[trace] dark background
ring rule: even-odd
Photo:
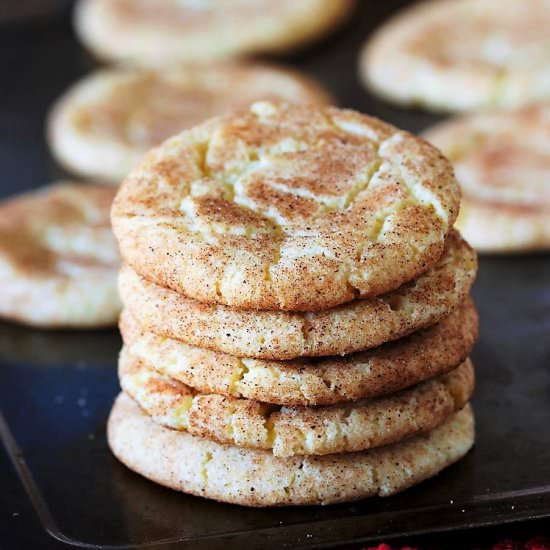
[[[105,420],[117,390],[116,359],[120,341],[116,331],[78,332],[43,332],[0,323],[0,432],[8,454],[0,448],[0,549],[55,549],[70,544],[86,548],[227,548],[318,547],[322,544],[342,544],[422,533],[460,529],[459,533],[424,536],[407,540],[423,548],[466,548],[510,536],[524,537],[549,531],[544,517],[550,516],[550,263],[547,255],[482,257],[474,295],[481,314],[481,338],[473,356],[479,374],[475,402],[479,442],[465,459],[436,478],[395,497],[322,508],[254,510],[215,503],[165,490],[129,472],[109,454],[104,437]],[[64,175],[51,159],[44,138],[44,121],[49,106],[69,85],[98,65],[78,44],[72,33],[67,2],[49,2],[52,12],[42,6],[35,18],[6,22],[17,0],[1,0],[0,21],[0,197],[41,186]],[[412,131],[419,131],[440,118],[420,111],[397,109],[370,96],[358,83],[356,67],[359,48],[369,33],[389,14],[407,1],[363,2],[344,28],[307,50],[275,61],[299,68],[320,80],[342,105],[373,114]],[[529,523],[504,527],[502,523],[530,519]],[[479,530],[480,526],[498,524],[497,528]]]

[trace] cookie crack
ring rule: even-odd
[[[241,392],[240,392],[237,387],[241,381],[242,382],[246,375],[250,372],[250,368],[246,364],[242,358],[236,358],[236,372],[232,376],[229,382],[228,390],[232,395],[241,396]]]
[[[406,186],[412,204],[416,204],[421,206],[424,208],[431,207],[439,220],[443,223],[444,227],[448,228],[449,219],[441,200],[437,198],[433,192],[418,182],[410,182],[409,179],[405,173],[402,163],[400,163],[397,168],[399,172],[401,182]]]
[[[203,487],[205,490],[208,483],[208,467],[209,463],[213,460],[213,456],[212,452],[208,451],[204,454],[203,460],[201,461],[200,474],[202,481]]]

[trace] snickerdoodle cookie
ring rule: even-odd
[[[123,0],[82,0],[76,5],[75,24],[77,33],[85,45],[98,57],[114,61],[123,61],[143,65],[154,66],[194,61],[203,62],[207,60],[270,52],[289,51],[315,40],[343,22],[351,12],[355,0],[232,0]]]
[[[88,177],[99,178],[118,184],[140,160],[147,151],[167,138],[208,118],[244,108],[254,101],[262,99],[283,100],[299,103],[331,103],[330,97],[318,84],[296,72],[272,66],[244,63],[183,66],[160,70],[140,70],[121,67],[98,71],[78,82],[65,93],[50,112],[48,132],[49,144],[56,158],[70,170]]]
[[[151,152],[123,183],[113,204],[112,221],[124,261],[147,279],[201,302],[266,310],[315,311],[388,292],[426,272],[442,256],[446,239],[458,212],[460,194],[450,163],[428,142],[364,114],[335,108],[258,102],[242,113],[213,119],[173,137]]]
[[[548,53],[550,46],[550,0],[535,0],[528,3],[522,0],[431,0],[416,3],[381,26],[367,42],[360,59],[360,73],[365,84],[380,95],[400,104],[420,105],[435,110],[469,110],[492,106],[511,107],[550,98],[550,59]]]
[[[183,432],[162,427],[148,416],[124,393],[117,398],[108,423],[108,439],[110,447],[119,460],[136,472],[158,483],[180,491],[221,501],[250,506],[270,506],[328,504],[359,499],[376,495],[390,496],[436,474],[465,455],[474,443],[474,421],[471,407],[468,405],[431,432],[394,444],[366,451],[320,456],[275,457],[270,451],[246,449],[225,445]]]
[[[57,327],[78,328],[115,325],[120,309],[116,280],[119,261],[117,246],[109,224],[109,210],[115,192],[111,187],[62,182],[0,202],[0,285],[2,289],[0,304],[0,317],[26,324],[49,328]]]

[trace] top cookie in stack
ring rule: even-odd
[[[168,140],[163,146],[152,151],[121,187],[113,208],[113,224],[125,263],[148,280],[200,302],[263,310],[315,311],[388,292],[423,273],[441,258],[446,238],[458,213],[460,194],[448,161],[434,148],[418,138],[369,117],[334,108],[319,109],[257,102],[244,114],[214,119]]]
[[[477,316],[468,296],[477,265],[474,252],[452,228],[459,208],[460,194],[448,161],[425,141],[368,116],[334,108],[260,102],[241,113],[210,120],[171,139],[154,149],[124,182],[113,205],[112,220],[125,264],[118,279],[125,310],[120,323],[124,344],[118,367],[124,395],[117,400],[109,424],[109,442],[115,454],[129,467],[158,482],[194,494],[247,505],[273,505],[327,503],[394,493],[434,474],[464,455],[473,443],[473,417],[468,404],[473,388],[473,371],[468,356],[477,336]]]

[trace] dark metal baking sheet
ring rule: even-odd
[[[415,533],[442,531],[550,516],[550,259],[547,254],[498,258],[482,257],[474,294],[482,319],[481,338],[473,355],[478,373],[478,386],[474,401],[477,418],[477,445],[465,459],[436,478],[400,495],[339,506],[256,510],[210,502],[159,487],[125,469],[108,452],[103,431],[112,399],[118,391],[115,366],[120,340],[114,330],[82,333],[36,331],[3,323],[0,327],[0,431],[6,453],[0,452],[0,548],[61,548],[68,544],[85,548],[224,548],[319,547]],[[62,174],[49,158],[43,137],[43,118],[50,103],[73,81],[95,65],[74,40],[67,18],[42,26],[20,27],[0,33],[0,196],[41,185]],[[357,85],[356,62],[359,43],[385,16],[404,2],[364,2],[348,26],[319,46],[283,61],[309,72],[327,85],[343,105],[372,113],[416,132],[437,119],[422,112],[399,110],[369,96]]]

